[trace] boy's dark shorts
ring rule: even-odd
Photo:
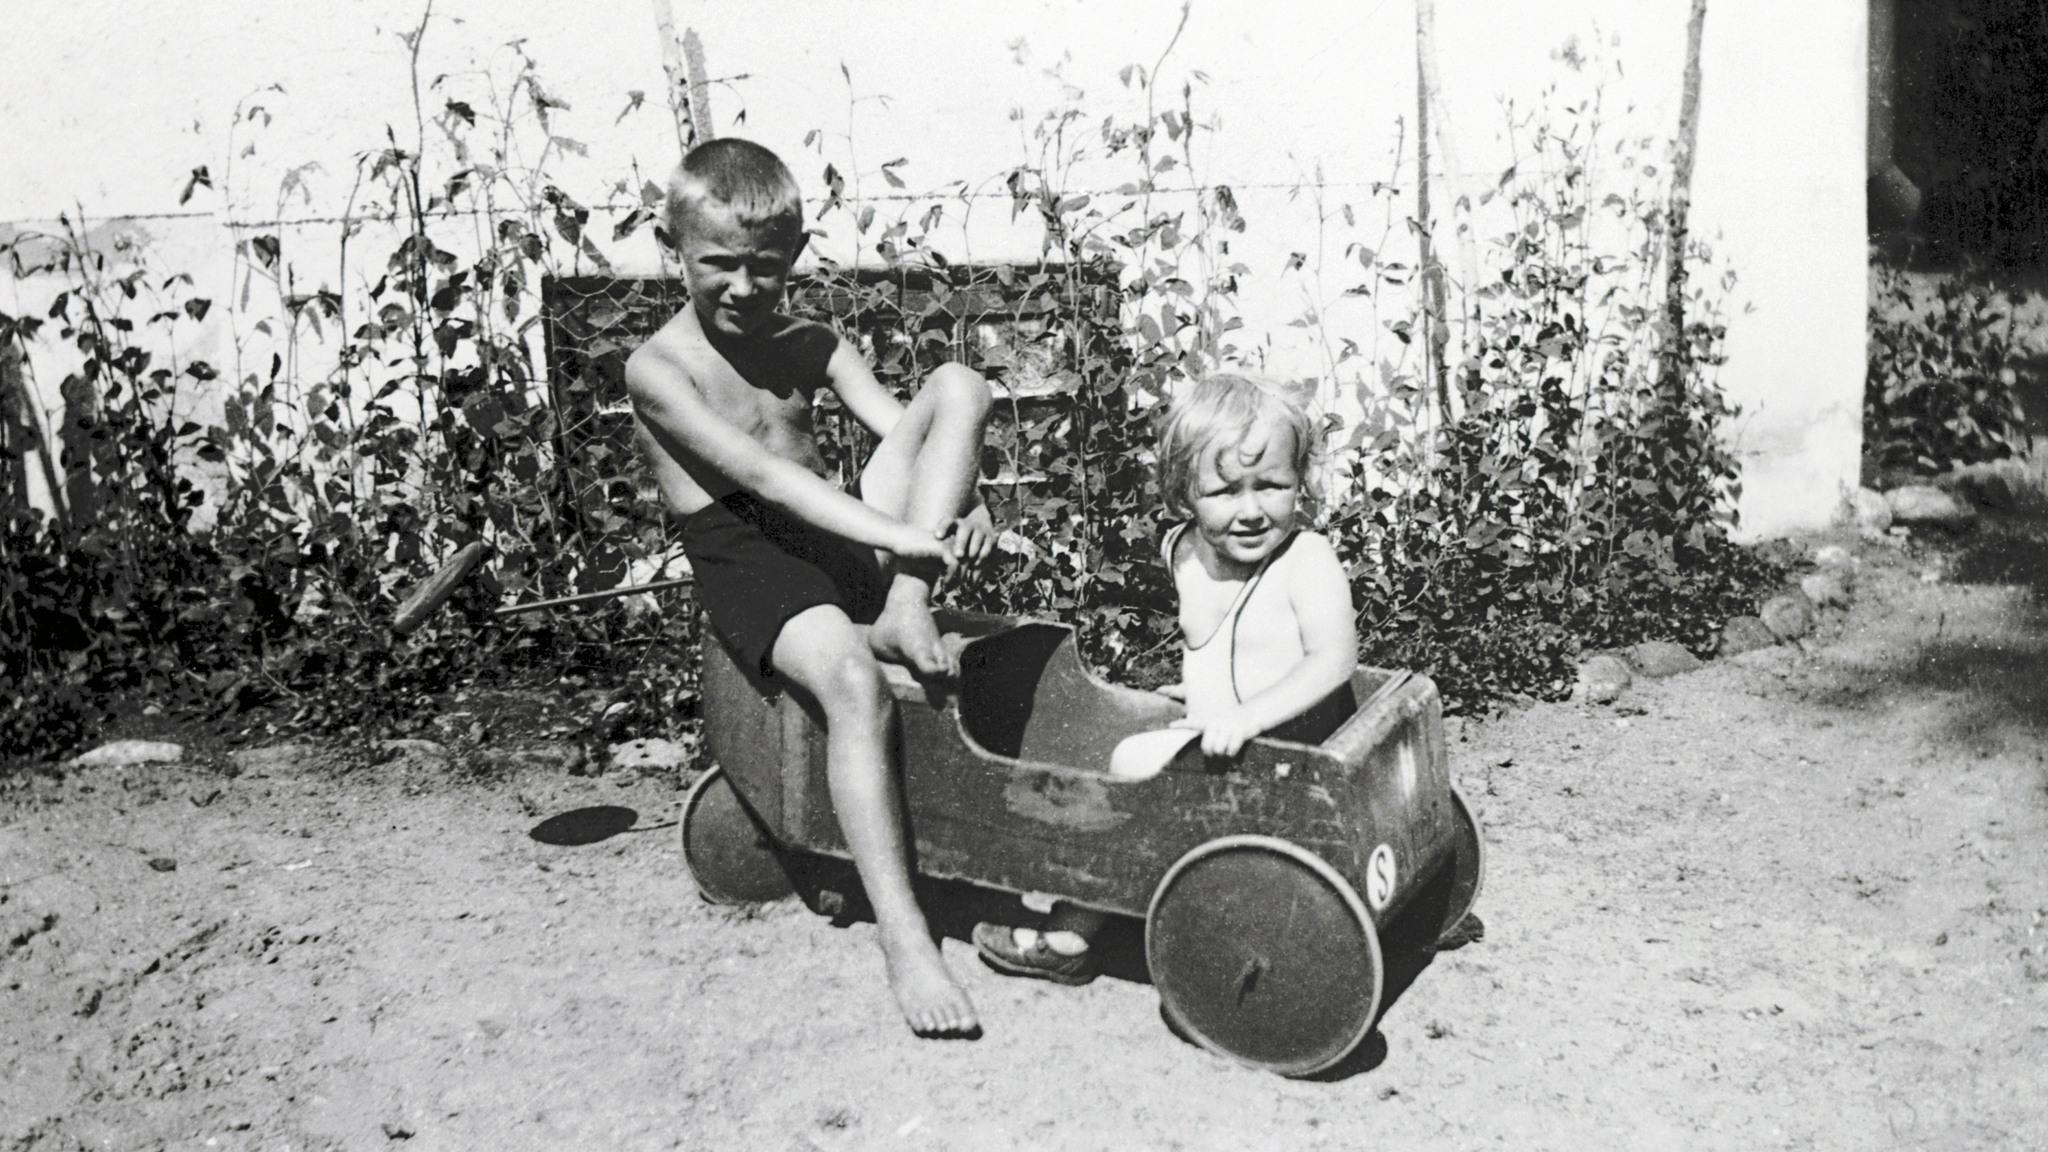
[[[771,678],[770,656],[781,629],[793,616],[826,603],[840,607],[857,624],[873,623],[883,606],[887,586],[873,551],[833,535],[767,505],[747,493],[733,493],[682,519],[681,541],[692,569],[696,599],[708,616],[712,629],[742,668]]]

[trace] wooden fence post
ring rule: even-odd
[[[12,337],[0,338],[0,458],[0,468],[5,468],[6,511],[28,506],[27,479],[27,452],[40,450],[40,437],[34,433],[33,417],[28,413],[18,360],[19,355]]]
[[[676,32],[670,0],[653,0],[656,22],[660,38],[667,82],[667,101],[675,121],[680,153],[685,154],[696,144],[715,138],[708,96],[708,81],[701,38],[694,29],[685,29],[679,38]]]
[[[1685,254],[1701,86],[1701,49],[1707,0],[1692,0],[1678,129],[1672,152],[1671,183],[1666,220],[1665,252],[1666,294],[1664,317],[1666,329],[1661,366],[1663,395],[1676,407],[1683,407],[1686,387],[1685,375],[1692,359],[1685,329],[1685,293],[1687,276]]]
[[[1416,0],[1418,81],[1428,114],[1421,131],[1432,136],[1442,173],[1447,177],[1453,195],[1450,207],[1461,275],[1460,349],[1468,357],[1475,346],[1479,318],[1479,279],[1476,241],[1471,223],[1473,205],[1469,196],[1459,193],[1463,173],[1455,143],[1455,130],[1446,107],[1436,45],[1435,0]],[[1460,392],[1467,412],[1481,401],[1476,379],[1460,378]],[[1448,306],[1441,281],[1443,269],[1436,267],[1438,305],[1445,313],[1444,323],[1448,323]],[[1436,345],[1438,357],[1446,359],[1447,338]]]
[[[1448,427],[1453,418],[1448,382],[1446,298],[1442,269],[1435,257],[1432,233],[1430,183],[1432,83],[1435,75],[1428,51],[1433,40],[1434,0],[1417,0],[1416,15],[1417,107],[1417,193],[1418,257],[1423,303],[1425,366],[1432,385],[1441,424]]]
[[[98,504],[92,447],[94,427],[99,417],[99,399],[92,385],[81,374],[67,377],[60,386],[64,421],[56,433],[60,451],[58,463],[63,479],[61,495],[53,491],[53,501],[61,503],[67,511],[67,522],[74,528],[82,529],[96,523]]]

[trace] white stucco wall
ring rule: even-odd
[[[1785,4],[1762,0],[1716,0],[1710,13],[1695,204],[1700,226],[1721,233],[1721,248],[1741,276],[1741,295],[1754,310],[1731,321],[1725,384],[1747,413],[1738,435],[1745,462],[1743,509],[1750,532],[1769,534],[1829,522],[1858,483],[1866,348],[1868,249],[1865,230],[1866,8],[1859,0]]]
[[[159,267],[191,271],[218,302],[236,301],[230,220],[254,222],[280,235],[303,290],[335,283],[337,242],[359,155],[413,134],[406,50],[398,34],[419,21],[419,0],[357,0],[313,7],[260,0],[179,0],[147,7],[110,0],[14,0],[11,37],[0,41],[0,122],[8,125],[0,174],[0,221],[32,229],[63,211],[98,220],[131,216]],[[1747,412],[1736,433],[1747,466],[1742,511],[1751,535],[1825,523],[1855,475],[1863,353],[1863,0],[1712,0],[1694,220],[1742,276],[1723,383]],[[1116,78],[1123,65],[1153,66],[1180,16],[1172,0],[1034,0],[997,6],[923,0],[830,4],[785,0],[696,5],[678,0],[675,18],[705,38],[720,132],[749,135],[783,151],[815,198],[826,160],[864,172],[863,191],[884,190],[877,166],[896,157],[912,194],[962,182],[998,194],[991,180],[1029,156],[1024,134],[1044,111],[1078,99],[1085,133],[1105,114],[1141,115],[1140,97]],[[1281,372],[1315,372],[1320,354],[1290,321],[1304,308],[1306,280],[1279,272],[1290,251],[1324,257],[1331,325],[1367,341],[1380,331],[1369,309],[1340,299],[1343,244],[1378,237],[1379,218],[1318,228],[1315,198],[1300,189],[1320,169],[1324,213],[1367,204],[1372,181],[1414,182],[1391,155],[1406,123],[1406,158],[1413,159],[1413,10],[1410,1],[1232,3],[1200,2],[1160,75],[1169,98],[1197,71],[1196,110],[1220,119],[1195,167],[1201,182],[1231,184],[1251,225],[1231,254],[1253,268],[1242,299],[1246,344]],[[487,78],[508,76],[518,39],[567,109],[556,113],[556,131],[589,148],[550,163],[551,178],[587,204],[605,201],[616,179],[658,176],[675,157],[651,4],[645,1],[440,0],[420,47],[430,112],[449,94],[488,105]],[[1668,136],[1675,124],[1687,0],[1561,0],[1543,5],[1439,0],[1439,48],[1463,186],[1478,187],[1506,164],[1498,97],[1526,105],[1562,73],[1551,53],[1570,36],[1600,45],[1624,67],[1608,94],[1616,129]],[[947,241],[956,257],[998,258],[1036,251],[1037,233],[1010,225],[1007,200],[991,198]],[[234,311],[223,307],[184,339],[190,353],[229,362]],[[1106,190],[1131,177],[1123,160],[1076,167],[1075,190]],[[50,286],[0,279],[0,310],[33,310]],[[614,253],[628,269],[658,263],[645,233]],[[188,171],[203,163],[218,187],[177,204]],[[810,130],[822,130],[821,154],[802,147]],[[633,89],[648,102],[621,117]],[[843,236],[819,245],[844,257]]]

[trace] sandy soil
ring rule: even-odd
[[[1454,770],[1487,824],[1486,940],[1430,962],[1341,1076],[1296,1082],[1236,1067],[1172,1036],[1146,983],[1112,978],[1073,990],[996,977],[956,939],[945,948],[988,1024],[979,1042],[919,1042],[897,1022],[868,925],[839,927],[795,904],[734,912],[700,903],[681,865],[674,823],[681,781],[616,772],[589,777],[510,758],[462,769],[408,754],[377,766],[350,748],[273,747],[237,771],[220,755],[182,766],[11,777],[0,790],[0,1149],[855,1149],[2048,1148],[2048,547],[1989,531],[1949,554],[1864,545],[1860,597],[1803,649],[1778,648],[1635,689],[1616,706],[1541,705],[1453,729]],[[630,828],[577,847],[535,839],[570,822],[599,831]]]

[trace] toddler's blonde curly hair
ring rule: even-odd
[[[1313,497],[1309,482],[1316,440],[1312,415],[1301,405],[1290,399],[1279,382],[1238,373],[1220,373],[1201,378],[1171,403],[1160,430],[1156,453],[1161,497],[1171,515],[1184,519],[1193,516],[1194,487],[1200,461],[1239,444],[1262,421],[1270,420],[1291,434],[1296,472],[1302,478],[1304,498]]]

